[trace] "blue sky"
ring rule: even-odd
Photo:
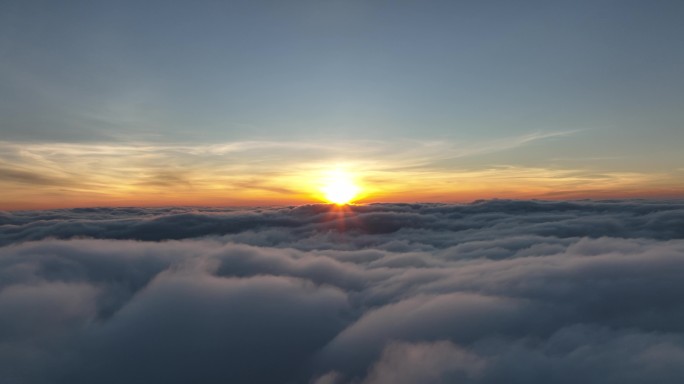
[[[386,143],[408,141],[451,143],[469,148],[516,141],[534,134],[553,137],[463,160],[459,155],[459,166],[554,166],[610,172],[661,172],[679,180],[684,161],[679,149],[684,141],[684,75],[684,24],[680,22],[684,4],[679,1],[350,1],[116,1],[5,1],[0,6],[0,140],[29,145],[49,143],[104,143],[200,145],[250,141],[280,141],[321,143],[379,141]],[[5,158],[4,167],[18,167]]]

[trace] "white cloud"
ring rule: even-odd
[[[163,208],[104,208],[2,213],[0,218],[0,318],[0,380],[10,383],[106,383],[133,382],[144,376],[148,382],[308,382],[344,384],[359,383],[506,383],[511,382],[678,383],[684,373],[684,307],[680,298],[684,285],[684,210],[681,202],[633,201],[587,202],[494,201],[466,205],[410,204],[354,206],[346,217],[330,216],[325,205],[260,210]]]

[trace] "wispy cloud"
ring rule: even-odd
[[[144,204],[236,204],[299,203],[311,200],[323,172],[335,167],[344,167],[355,174],[358,182],[364,184],[365,198],[371,200],[466,200],[484,197],[527,197],[550,196],[559,191],[587,190],[586,184],[591,183],[593,189],[612,191],[657,185],[662,187],[668,175],[663,173],[632,173],[603,170],[521,166],[490,161],[486,155],[523,147],[535,142],[572,135],[578,131],[539,132],[483,142],[417,141],[408,140],[380,141],[243,141],[199,145],[132,143],[100,143],[96,144],[0,142],[0,172],[3,176],[0,185],[5,193],[3,209],[30,207],[32,202],[40,201],[43,207],[52,204],[79,205]],[[479,162],[465,166],[454,160],[477,156]]]

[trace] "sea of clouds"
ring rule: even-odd
[[[434,204],[371,204],[337,210],[328,205],[243,209],[155,208],[105,208],[12,212],[0,212],[0,383],[247,383],[386,384],[417,383],[684,383],[684,201],[573,201],[559,202],[491,200],[462,205]]]

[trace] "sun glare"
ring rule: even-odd
[[[330,173],[330,174],[326,180],[324,185],[321,189],[324,195],[325,199],[332,203],[339,205],[349,204],[356,197],[360,191],[360,189],[354,182],[351,176],[343,171],[337,170]]]

